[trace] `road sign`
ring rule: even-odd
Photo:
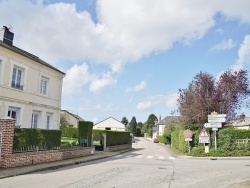
[[[184,133],[184,137],[187,138],[192,138],[193,133],[192,135],[192,131],[188,130],[185,130]]]
[[[199,136],[199,143],[209,143],[210,141],[210,137],[205,128],[203,128],[202,131]]]
[[[219,122],[226,122],[226,118],[208,118],[208,122],[210,123]]]
[[[192,141],[192,138],[185,138],[185,141]]]
[[[218,128],[212,128],[212,131],[218,131]]]
[[[226,114],[215,114],[213,115],[208,115],[208,118],[226,118]]]
[[[212,123],[205,123],[204,126],[206,128],[221,128],[222,127],[222,123],[214,122]]]

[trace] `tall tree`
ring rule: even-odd
[[[182,117],[185,122],[194,124],[197,123],[201,125],[207,122],[207,115],[213,111],[217,111],[219,113],[227,114],[228,118],[233,118],[236,110],[241,108],[244,100],[249,96],[249,83],[246,70],[234,71],[230,70],[225,72],[216,80],[214,77],[207,73],[201,72],[197,74],[189,85],[188,88],[179,90],[179,97],[178,99],[179,111]]]
[[[128,124],[128,119],[125,117],[123,117],[121,123],[123,123],[126,127]]]
[[[155,121],[157,121],[157,117],[153,114],[150,114],[147,120],[144,124],[142,128],[142,133],[148,133],[149,136],[152,136],[153,128],[155,125]]]
[[[133,116],[129,124],[129,128],[131,133],[134,135],[136,135],[136,129],[137,125],[136,118]]]

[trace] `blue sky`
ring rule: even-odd
[[[76,0],[72,1],[46,0],[25,0],[18,2],[14,0],[0,0],[0,25],[10,26],[15,34],[14,45],[36,55],[66,73],[63,86],[62,108],[79,115],[86,120],[98,122],[109,117],[113,117],[120,121],[125,116],[130,121],[134,115],[138,121],[145,122],[150,114],[164,117],[177,110],[176,102],[179,88],[186,88],[196,74],[201,71],[205,71],[217,77],[223,72],[231,68],[236,70],[242,68],[249,70],[250,60],[250,4],[248,0],[224,0],[218,1],[212,0],[207,3],[196,0],[177,1],[163,0],[146,0],[142,1],[126,0]],[[239,113],[244,112],[249,116],[249,109],[242,109]]]

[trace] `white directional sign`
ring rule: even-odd
[[[208,115],[208,118],[226,118],[226,114],[214,114],[212,115]]]
[[[204,126],[206,128],[221,128],[222,127],[222,123],[215,122],[213,123],[205,123]]]
[[[210,118],[212,117],[208,118],[208,122],[210,123],[219,122],[226,122],[226,118]]]

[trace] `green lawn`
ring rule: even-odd
[[[67,142],[71,143],[74,142],[78,142],[78,138],[62,137],[61,140],[61,142]]]

